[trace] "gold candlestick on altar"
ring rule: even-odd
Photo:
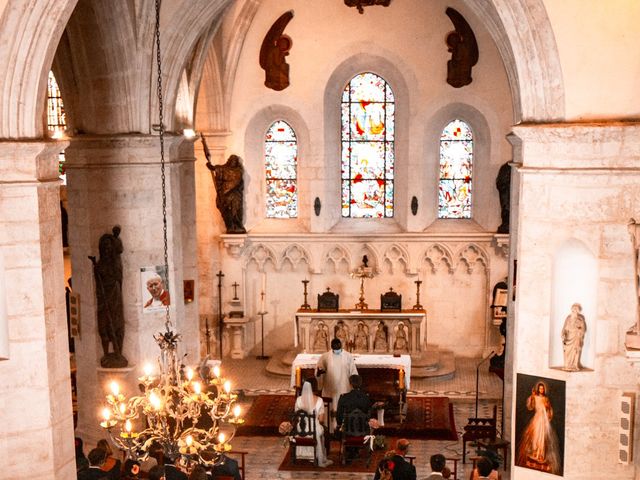
[[[304,302],[299,309],[304,310],[309,310],[312,308],[311,307],[308,303],[308,288],[309,280],[306,279],[302,281],[302,282],[304,286],[304,293],[303,291],[304,297]]]
[[[360,278],[360,292],[359,303],[356,304],[355,307],[357,309],[363,310],[368,308],[368,304],[365,302],[364,289],[364,278],[373,278],[373,269],[368,266],[368,260],[366,255],[363,256],[362,265],[358,269],[351,273],[351,278]]]
[[[417,290],[416,295],[416,303],[413,307],[414,310],[421,310],[425,308],[420,304],[420,286],[422,282],[421,280],[416,280],[415,282]]]

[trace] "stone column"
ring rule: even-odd
[[[635,320],[636,302],[632,250],[627,227],[630,218],[640,216],[640,123],[605,123],[594,124],[521,125],[514,127],[519,182],[516,218],[517,231],[512,250],[518,260],[513,325],[509,325],[508,340],[512,346],[506,359],[514,371],[506,370],[505,383],[512,419],[523,406],[515,403],[516,374],[521,373],[566,381],[566,404],[564,432],[564,478],[573,479],[614,477],[620,479],[638,478],[638,467],[618,465],[619,394],[624,391],[637,391],[640,368],[627,362],[624,349],[624,334]],[[553,274],[554,256],[567,242],[583,244],[597,260],[597,295],[584,299],[584,292],[573,288],[570,300],[591,306],[583,311],[589,323],[584,346],[590,345],[595,358],[593,371],[569,372],[550,368],[550,351],[554,342],[561,342],[560,333],[566,312],[554,312],[554,289],[557,285]],[[534,478],[531,470],[513,469],[511,479]],[[571,289],[572,285],[564,284],[563,288]],[[515,422],[510,420],[511,433]]]
[[[155,364],[159,351],[153,335],[164,330],[165,312],[143,313],[143,287],[141,283],[140,268],[164,265],[160,152],[158,136],[152,135],[115,135],[111,136],[82,136],[74,138],[66,151],[68,180],[69,230],[74,290],[81,295],[81,337],[76,341],[79,405],[78,431],[88,444],[106,436],[98,424],[97,413],[104,400],[108,372],[99,371],[102,349],[97,329],[95,283],[89,255],[99,256],[98,241],[103,234],[110,233],[114,225],[120,225],[124,251],[121,256],[123,267],[123,296],[125,323],[124,353],[132,372],[117,372],[118,376],[127,379],[122,391],[129,395],[137,393],[137,379],[145,363]],[[195,207],[192,143],[179,136],[166,136],[165,141],[168,255],[171,303],[170,312],[174,328],[184,335],[180,350],[188,354],[186,362],[195,364],[200,360],[197,336],[197,300],[185,305],[183,297],[183,280],[195,278]]]
[[[60,202],[57,155],[64,147],[63,142],[28,141],[14,142],[0,142],[0,247],[4,256],[9,334],[9,359],[0,363],[0,426],[0,449],[5,459],[1,476],[13,479],[47,478],[65,480],[75,477],[75,466],[69,356],[65,311],[63,253],[61,235]]]

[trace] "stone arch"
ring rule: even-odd
[[[514,110],[514,123],[530,121],[550,121],[563,119],[565,106],[563,79],[559,55],[553,31],[542,0],[465,0],[467,4],[481,20],[493,38],[503,60],[511,88]]]
[[[423,157],[426,161],[422,171],[415,174],[423,176],[424,183],[427,187],[425,191],[433,194],[433,198],[423,198],[420,203],[424,205],[435,205],[429,213],[426,223],[430,224],[437,219],[439,168],[440,136],[444,127],[451,121],[457,118],[465,121],[471,128],[473,132],[474,143],[472,180],[474,196],[472,198],[472,219],[483,225],[487,222],[485,218],[477,218],[477,213],[491,211],[488,206],[477,207],[477,198],[491,198],[496,186],[494,182],[499,164],[491,169],[492,152],[491,148],[492,144],[491,131],[486,114],[473,105],[455,102],[446,105],[434,113],[425,120],[423,147]],[[483,195],[478,193],[478,184],[483,189],[487,189],[491,191]],[[501,140],[497,138],[495,144]]]
[[[454,270],[453,254],[447,245],[435,243],[428,247],[424,253],[423,258],[431,267],[432,274],[438,272],[441,266],[446,266],[448,273],[452,274]]]
[[[472,273],[475,269],[476,264],[481,264],[486,274],[488,273],[489,267],[489,259],[486,251],[474,242],[463,247],[457,252],[456,259],[456,264],[464,264],[468,273]]]
[[[388,264],[390,269],[391,274],[395,273],[396,268],[400,267],[400,265],[404,265],[404,272],[409,272],[410,258],[409,253],[406,247],[398,243],[393,243],[386,249],[383,255],[383,264]]]
[[[245,271],[250,263],[255,262],[260,272],[264,272],[268,262],[271,262],[277,272],[280,268],[278,257],[275,251],[271,246],[260,243],[258,243],[248,252],[243,267]]]
[[[354,45],[349,51],[351,55],[343,60],[328,77],[324,89],[324,126],[325,176],[324,195],[327,211],[340,212],[340,164],[341,152],[340,103],[342,91],[350,80],[356,75],[363,72],[371,72],[382,77],[389,85],[393,91],[395,100],[395,181],[408,175],[407,166],[409,137],[410,95],[407,78],[412,76],[408,65],[403,65],[402,59],[395,58],[391,59],[369,53],[366,45]],[[407,204],[406,193],[396,191],[394,203],[396,206],[393,220],[389,219],[377,219],[385,223],[402,221],[403,209],[397,205]],[[342,217],[337,217],[337,222]]]
[[[291,265],[294,270],[303,262],[307,264],[307,268],[310,269],[312,264],[311,257],[311,253],[302,245],[298,243],[294,243],[286,247],[282,254],[280,264],[282,269],[287,262]]]
[[[347,269],[351,270],[352,262],[351,254],[349,253],[348,249],[343,246],[338,244],[333,246],[325,252],[324,257],[324,264],[322,267],[323,272],[327,266],[332,265],[334,269],[334,271],[338,271],[340,264],[345,263],[347,267]]]

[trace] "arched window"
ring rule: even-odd
[[[387,82],[376,74],[366,72],[354,76],[343,91],[341,107],[342,142],[341,169],[342,215],[351,218],[392,217],[394,212],[394,158],[395,108],[393,92]]]
[[[48,77],[47,102],[47,126],[53,137],[55,138],[57,133],[62,134],[66,128],[66,124],[64,106],[59,88],[53,72],[50,71]]]
[[[290,125],[284,121],[280,120],[273,123],[267,131],[264,144],[266,183],[266,217],[271,218],[294,218],[298,216],[297,165],[297,139],[294,131]]]
[[[50,71],[48,76],[47,95],[47,127],[52,138],[61,138],[66,130],[66,121],[64,107],[59,87],[52,71]],[[60,152],[58,157],[59,165],[59,175],[62,181],[63,185],[66,185],[65,160],[64,152]]]
[[[439,190],[438,218],[471,218],[472,192],[473,139],[473,133],[469,125],[461,119],[454,119],[442,131],[440,141]]]

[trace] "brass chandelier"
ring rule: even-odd
[[[195,371],[182,365],[179,359],[177,349],[181,336],[172,329],[169,306],[166,307],[165,331],[153,336],[160,349],[156,375],[152,366],[145,366],[144,375],[138,378],[141,395],[126,397],[117,382],[111,382],[100,424],[108,433],[115,446],[126,452],[128,458],[144,461],[155,446],[161,446],[165,457],[187,464],[194,462],[209,466],[219,464],[223,459],[222,455],[231,450],[231,441],[238,425],[244,422],[240,415],[240,406],[234,406],[238,396],[231,392],[231,383],[223,378],[218,365],[210,369],[205,360]],[[158,74],[157,83],[157,93],[159,108],[159,130],[162,189],[162,206],[165,272],[168,272],[168,255],[163,110],[161,57],[160,50],[160,0],[155,0],[155,36]],[[167,277],[167,291],[170,286]]]

